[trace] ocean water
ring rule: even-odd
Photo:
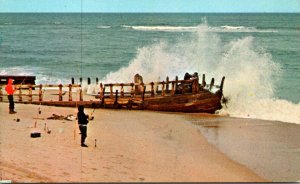
[[[173,14],[143,14],[139,13],[127,14],[111,14],[107,13],[91,14],[14,14],[0,13],[0,75],[8,74],[19,75],[37,75],[37,83],[70,83],[72,76],[78,81],[79,77],[91,77],[94,81],[97,76],[101,82],[131,82],[136,73],[142,74],[145,82],[163,80],[168,76],[173,80],[176,75],[183,79],[185,72],[197,72],[201,75],[205,72],[207,81],[214,77],[217,85],[225,75],[224,95],[229,98],[228,105],[217,113],[238,117],[274,120],[296,123],[300,123],[300,14],[185,14],[181,13]]]

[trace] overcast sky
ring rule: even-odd
[[[300,0],[0,0],[0,12],[296,12],[300,13]]]

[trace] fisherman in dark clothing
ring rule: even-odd
[[[82,105],[78,106],[78,111],[77,116],[79,127],[81,134],[81,146],[84,147],[89,147],[85,144],[85,140],[87,136],[87,125],[89,121],[89,117],[84,112],[84,107],[85,106]]]

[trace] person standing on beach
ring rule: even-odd
[[[87,125],[89,121],[88,118],[89,120],[88,114],[87,116],[84,112],[84,107],[85,106],[82,105],[78,106],[78,111],[77,116],[79,127],[81,134],[81,147],[89,147],[85,144],[85,140],[87,136]]]
[[[13,86],[13,80],[10,78],[8,81],[8,83],[5,89],[8,95],[9,105],[9,114],[14,114],[17,112],[15,111],[14,110],[14,102],[13,95],[15,90]]]

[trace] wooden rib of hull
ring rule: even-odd
[[[82,101],[46,101],[38,102],[40,101],[24,102],[20,102],[27,104],[37,104],[54,106],[69,107],[75,107],[79,105],[83,105],[88,108],[99,108],[118,109],[122,108],[144,110],[164,111],[173,112],[200,112],[213,113],[217,110],[222,109],[221,101],[222,93],[218,92],[215,94],[205,91],[201,91],[196,94],[179,94],[172,96],[146,97],[143,102],[140,97],[132,98],[119,98],[118,103],[114,103],[114,100],[110,98],[105,98],[105,102],[103,105],[100,100]]]

